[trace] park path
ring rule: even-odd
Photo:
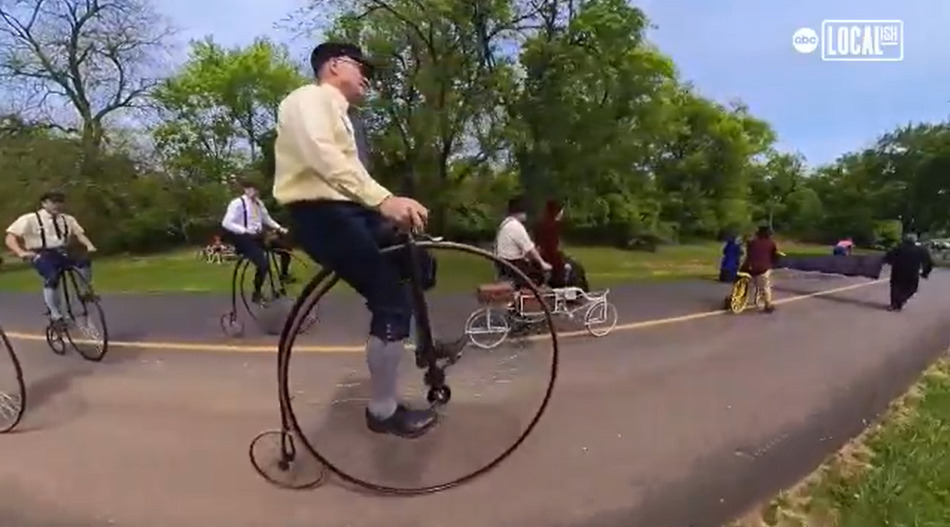
[[[950,339],[945,313],[950,306],[950,274],[938,270],[902,314],[885,312],[886,286],[864,280],[837,278],[787,280],[778,285],[786,296],[862,284],[856,288],[781,305],[774,315],[715,316],[618,333],[602,339],[565,340],[558,383],[550,409],[526,444],[496,471],[454,490],[419,498],[387,498],[356,492],[334,480],[318,489],[299,492],[276,489],[257,477],[247,461],[247,444],[256,433],[277,423],[273,354],[182,353],[116,348],[103,364],[88,364],[73,356],[56,357],[37,342],[17,341],[30,384],[31,406],[20,432],[0,438],[0,525],[71,527],[113,526],[311,527],[486,527],[490,526],[647,527],[715,526],[809,471],[880,411]],[[365,367],[359,354],[315,353],[293,358],[291,366],[295,409],[323,451],[358,474],[405,484],[434,482],[469,468],[511,438],[528,417],[529,396],[512,387],[467,394],[460,388],[438,430],[417,443],[373,439],[361,429],[358,398],[365,393]],[[659,316],[712,309],[721,287],[695,307],[670,307]],[[535,368],[507,382],[540,385],[541,369]],[[657,290],[669,305],[676,296],[675,286]]]
[[[102,305],[107,314],[111,340],[117,341],[190,342],[261,345],[274,342],[274,337],[267,335],[239,308],[239,316],[245,324],[245,337],[238,339],[225,337],[220,326],[220,316],[230,310],[230,298],[226,295],[209,293],[158,293],[154,294],[103,294]],[[687,280],[680,281],[632,284],[611,288],[609,298],[617,307],[621,324],[680,316],[687,314],[721,309],[729,286],[709,280]],[[357,296],[344,293],[329,295],[319,306],[321,321],[318,329],[300,336],[301,343],[329,346],[343,346],[361,342],[365,337],[369,319],[366,308]],[[23,332],[42,334],[45,322],[42,316],[44,309],[39,293],[3,293],[0,297],[0,319],[8,332]],[[474,294],[432,295],[429,300],[434,325],[452,332],[460,331],[468,315],[478,307]],[[796,290],[810,292],[830,287],[838,278],[829,276],[811,275],[789,281]],[[777,299],[794,294],[778,290]]]

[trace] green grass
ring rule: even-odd
[[[153,292],[186,291],[227,292],[230,287],[232,265],[215,265],[199,261],[195,256],[197,249],[187,249],[159,255],[139,256],[126,255],[97,258],[94,263],[94,280],[98,292]],[[625,251],[610,248],[570,247],[565,250],[585,266],[590,282],[596,287],[648,280],[663,280],[693,277],[715,277],[718,273],[721,244],[715,243],[663,246],[655,253]],[[439,254],[439,289],[443,291],[469,291],[477,284],[491,279],[492,271],[485,261],[472,256],[444,252]],[[0,270],[0,291],[33,292],[39,287],[39,279],[30,267],[9,256]],[[781,243],[780,248],[787,253],[829,254],[830,247],[789,243]]]
[[[735,524],[740,526],[821,527],[950,527],[950,361],[944,359],[929,369],[918,384],[903,398],[892,405],[892,409],[882,421],[836,455],[801,485],[780,495],[759,512]]]

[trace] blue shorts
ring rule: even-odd
[[[44,288],[56,288],[65,269],[69,267],[75,267],[79,269],[91,269],[91,262],[86,258],[73,258],[63,251],[57,250],[41,250],[37,252],[38,256],[32,263],[33,267],[43,279]]]

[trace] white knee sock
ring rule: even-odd
[[[50,312],[50,319],[58,320],[63,318],[59,305],[59,297],[57,289],[45,287],[43,289],[43,300]]]
[[[397,406],[397,390],[399,362],[404,352],[404,345],[402,341],[392,342],[385,342],[375,336],[370,336],[366,348],[366,357],[371,379],[371,398],[368,408],[371,414],[380,419],[386,419],[393,415]]]

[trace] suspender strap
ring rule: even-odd
[[[64,217],[63,219],[63,228],[61,232],[59,224],[54,216],[52,219],[55,233],[58,240],[66,240],[69,235],[69,227]],[[38,211],[34,213],[36,218],[40,233],[42,248],[44,250],[48,248],[47,240],[45,232],[45,228],[43,224],[42,219]]]
[[[40,233],[42,248],[44,251],[47,247],[47,242],[44,228],[41,217],[38,212],[34,212]]]

